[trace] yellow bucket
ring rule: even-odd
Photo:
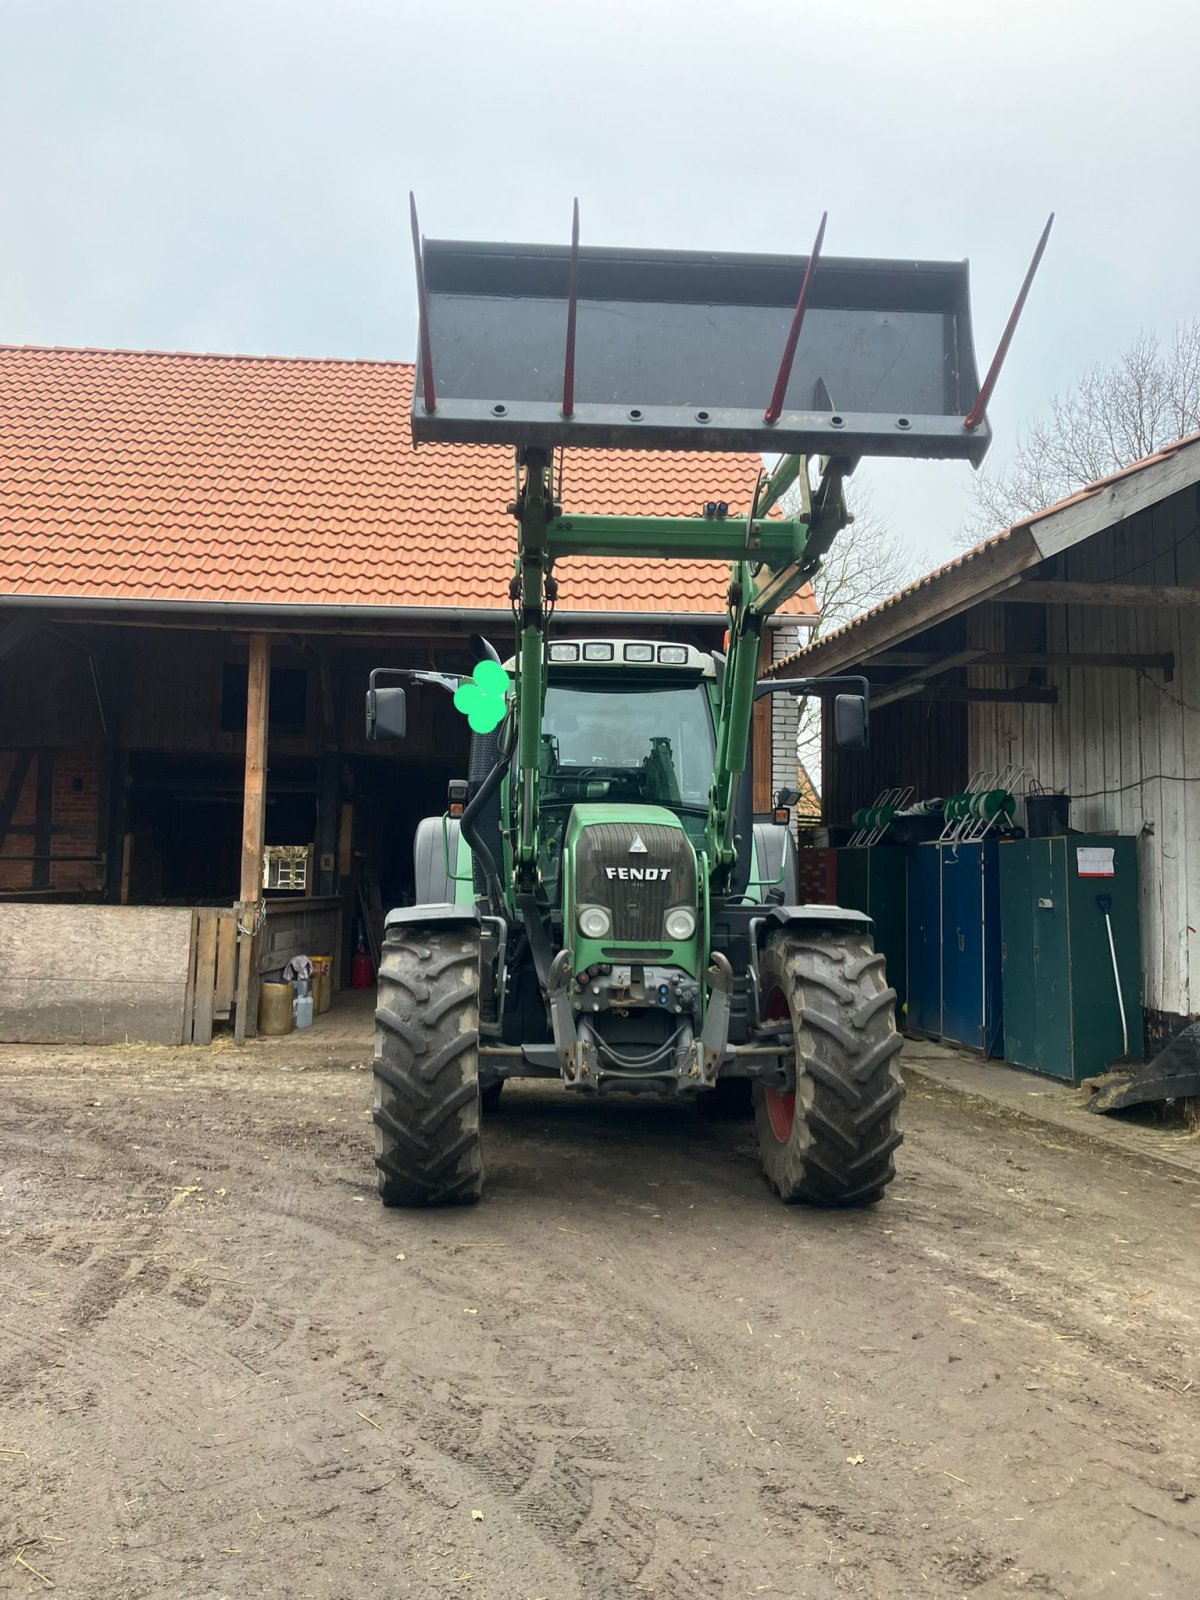
[[[261,1036],[279,1036],[291,1033],[293,1026],[293,987],[291,983],[277,982],[264,982],[260,988],[258,1012],[258,1031]]]

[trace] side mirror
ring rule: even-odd
[[[402,740],[406,734],[406,697],[404,687],[369,688],[366,698],[366,737],[368,741],[378,741],[392,739]]]
[[[867,705],[865,695],[844,693],[836,696],[834,700],[834,738],[837,748],[844,750],[862,750],[868,747],[868,726]]]

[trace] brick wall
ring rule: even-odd
[[[100,750],[93,748],[35,751],[0,748],[0,822],[8,821],[0,839],[0,892],[14,893],[50,890],[62,893],[94,893],[103,886],[104,866],[97,860],[100,817]],[[55,859],[38,863],[20,859],[47,852]]]
[[[783,787],[795,787],[798,756],[799,710],[795,696],[780,694],[772,697],[772,793]],[[778,663],[803,646],[809,631],[790,624],[771,630],[772,665]]]

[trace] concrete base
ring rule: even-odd
[[[907,1038],[900,1060],[902,1074],[911,1081],[923,1080],[1002,1107],[1015,1114],[1065,1130],[1132,1155],[1162,1163],[1200,1179],[1200,1136],[1169,1124],[1098,1115],[1087,1111],[1087,1098],[1081,1090],[995,1061],[986,1062],[973,1055],[922,1039]]]

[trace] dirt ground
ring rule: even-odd
[[[299,1600],[453,1596],[476,1600],[689,1600],[1052,1596],[1195,1600],[1200,1585],[1200,1184],[1185,1175],[917,1081],[910,1087],[899,1179],[881,1208],[852,1216],[782,1208],[760,1181],[749,1123],[709,1124],[689,1108],[572,1098],[554,1086],[512,1085],[487,1128],[488,1195],[479,1209],[431,1214],[384,1212],[376,1202],[369,1146],[369,1074],[344,1065],[293,1067],[279,1048],[238,1053],[0,1051],[0,1592],[112,1599],[273,1596]]]

